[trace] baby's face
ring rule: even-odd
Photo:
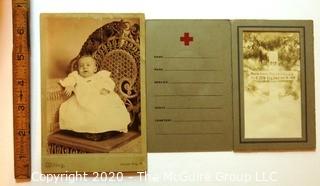
[[[97,68],[95,60],[91,57],[84,57],[79,59],[79,64],[77,65],[79,65],[78,69],[79,73],[82,77],[89,77],[93,75],[97,70]]]

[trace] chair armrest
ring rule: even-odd
[[[47,120],[46,124],[47,122],[50,126],[49,127],[49,131],[50,133],[59,130],[59,122],[58,124],[59,118],[59,108],[60,106],[68,97],[64,94],[63,87],[58,83],[59,79],[49,79],[47,83],[46,102]]]

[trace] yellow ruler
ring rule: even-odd
[[[12,55],[13,71],[13,108],[14,142],[14,163],[15,179],[29,179],[31,171],[31,154],[30,152],[31,148],[30,143],[30,67],[29,24],[29,0],[13,0],[12,4],[13,16],[13,51]]]

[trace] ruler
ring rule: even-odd
[[[14,144],[14,163],[15,179],[29,179],[31,171],[31,158],[30,133],[30,67],[29,24],[29,0],[13,0],[12,3],[13,25],[13,51],[12,55],[13,75],[13,110]]]

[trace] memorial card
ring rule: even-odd
[[[313,39],[313,28],[312,21],[232,20],[148,20],[147,25],[147,56],[147,93],[148,151],[153,152],[208,151],[234,150],[238,151],[249,150],[309,150],[315,148],[315,115],[314,92]]]
[[[233,57],[234,90],[235,146],[235,150],[287,150],[310,149],[315,148],[315,123],[314,94],[313,39],[313,34],[312,21],[247,21],[233,21]]]

